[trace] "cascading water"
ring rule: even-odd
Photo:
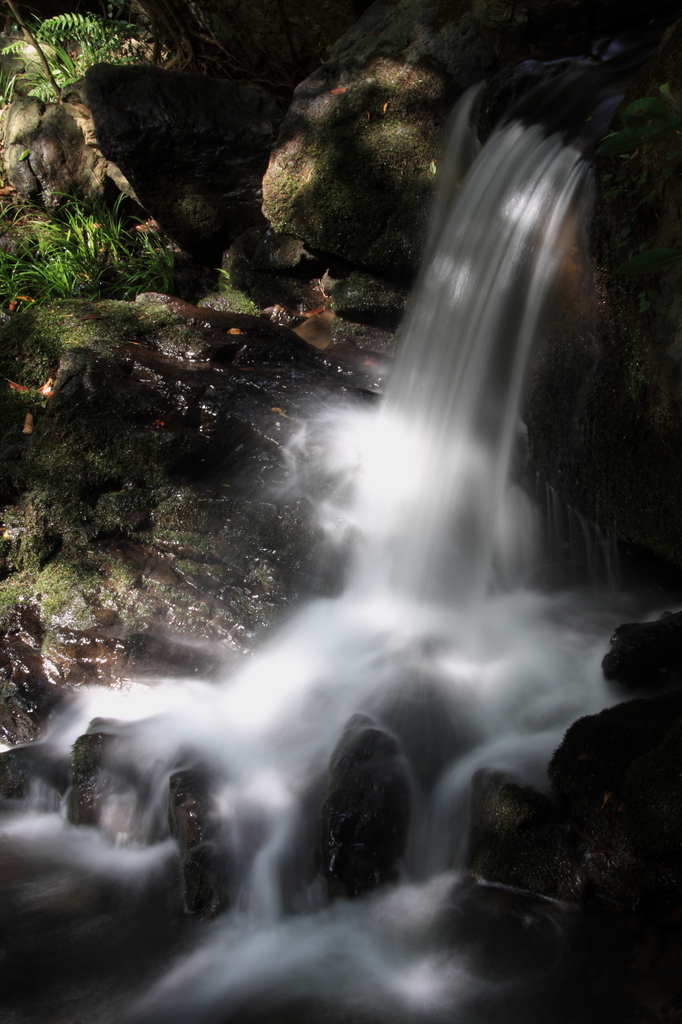
[[[459,884],[470,776],[481,765],[506,768],[542,788],[547,759],[572,719],[610,703],[598,670],[606,636],[625,605],[568,591],[546,594],[530,586],[541,560],[533,502],[509,477],[514,447],[523,436],[518,411],[526,367],[548,303],[580,237],[591,192],[588,164],[558,136],[514,121],[496,131],[478,157],[468,121],[473,95],[460,107],[453,167],[444,192],[463,179],[452,202],[441,196],[423,272],[406,324],[386,406],[379,414],[342,414],[334,421],[328,472],[354,485],[352,499],[330,513],[351,529],[355,545],[345,593],[305,608],[242,671],[218,685],[198,682],[86,695],[53,725],[50,740],[66,749],[96,715],[116,719],[121,783],[106,797],[99,833],[67,825],[56,810],[3,824],[1,835],[50,878],[56,898],[71,898],[75,876],[109,875],[143,891],[176,850],[164,836],[169,774],[201,761],[217,778],[216,803],[235,855],[232,909],[210,925],[148,991],[104,996],[88,1020],[180,1024],[274,1019],[395,1020],[516,1020],[507,1003],[516,962],[510,950],[522,939],[522,914],[503,926],[485,910],[481,929],[506,928],[497,974],[477,958],[466,908],[468,888]],[[367,713],[398,739],[410,778],[411,814],[400,887],[351,903],[327,903],[324,886],[309,869],[315,829],[311,822],[332,751],[351,714]],[[534,971],[549,975],[562,956],[563,939],[549,910],[533,905]]]

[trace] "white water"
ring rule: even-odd
[[[165,819],[168,775],[199,757],[223,777],[217,804],[238,845],[257,820],[261,842],[240,882],[238,907],[207,928],[196,950],[170,971],[139,1003],[140,1020],[197,1023],[227,1020],[258,997],[268,1006],[304,996],[378,1016],[451,1014],[486,987],[465,952],[445,949],[434,931],[463,864],[469,779],[477,766],[503,767],[543,788],[547,760],[570,722],[611,702],[599,671],[609,634],[626,613],[627,599],[567,591],[547,594],[531,586],[545,556],[538,541],[537,509],[509,474],[515,447],[524,440],[518,410],[526,369],[546,308],[581,231],[591,190],[587,168],[579,153],[538,129],[512,124],[494,135],[476,160],[466,116],[459,117],[458,177],[474,159],[453,201],[439,205],[427,262],[409,315],[385,408],[378,414],[341,413],[308,430],[327,449],[325,471],[338,485],[338,500],[326,500],[327,524],[354,539],[349,582],[342,598],[316,602],[300,612],[266,648],[220,685],[191,681],[114,693],[90,690],[54,727],[48,739],[67,747],[96,715],[119,720],[123,756],[151,786],[143,801],[132,784],[109,799],[101,824],[104,837],[66,825],[57,813],[10,825],[17,842],[44,844],[61,863],[88,862],[90,872],[149,872],[174,849],[171,841],[155,841]],[[413,797],[409,840],[402,869],[404,885],[372,898],[327,906],[324,884],[296,862],[306,796],[325,774],[329,758],[349,716],[358,711],[369,713],[398,736],[413,769]]]

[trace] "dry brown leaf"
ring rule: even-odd
[[[38,389],[38,392],[45,397],[50,397],[53,393],[53,379],[48,379],[44,385]]]
[[[241,329],[237,328],[230,328],[228,331],[229,334],[234,335],[243,335],[244,332]]]
[[[280,415],[284,418],[288,419],[292,419],[292,417],[288,416],[284,411],[284,410],[279,407],[272,407],[270,411],[274,412]]]
[[[18,301],[14,299],[10,300],[8,304],[8,308],[9,312],[13,312],[17,309]]]
[[[34,416],[30,413],[26,413],[23,429],[23,434],[32,434],[34,429]]]
[[[332,95],[337,95],[342,94],[346,92],[348,87],[342,86],[344,87],[337,87],[333,89],[329,90]]]
[[[164,421],[160,419],[155,419],[157,420],[153,421],[153,426],[158,428],[166,426],[165,425],[165,421]]]
[[[607,806],[610,802],[612,798],[612,793],[608,791],[605,791],[604,794],[602,807],[603,807]]]
[[[384,113],[386,113],[387,110],[389,105],[388,101],[383,104],[382,111]]]
[[[366,111],[366,115],[368,122],[371,118],[371,115],[369,110]]]
[[[309,311],[308,311],[303,314],[306,318],[313,316],[317,316],[325,312],[325,307],[321,306]]]
[[[26,393],[30,391],[29,387],[14,382],[7,378],[6,379],[11,389],[19,392]]]

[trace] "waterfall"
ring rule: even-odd
[[[391,381],[382,430],[383,443],[376,462],[359,497],[358,518],[363,539],[356,562],[356,573],[363,586],[378,585],[407,592],[421,601],[455,592],[461,601],[479,598],[489,590],[494,578],[508,586],[529,568],[532,541],[518,494],[506,493],[512,447],[520,428],[518,408],[528,362],[553,289],[573,245],[577,245],[591,193],[588,165],[579,152],[536,126],[526,128],[516,121],[496,131],[475,161],[437,226],[402,334],[400,353]]]
[[[295,615],[267,645],[234,674],[217,684],[195,680],[132,688],[127,693],[85,692],[54,723],[47,739],[65,751],[93,717],[115,719],[122,781],[107,797],[99,831],[70,826],[54,811],[11,820],[0,836],[28,858],[50,857],[51,871],[77,890],[83,880],[105,875],[141,893],[176,855],[166,824],[169,777],[176,769],[209,764],[218,780],[214,804],[235,851],[234,901],[230,910],[202,931],[154,984],[146,984],[90,1016],[107,1024],[224,1024],[229,1020],[316,1019],[315,1006],[339,1020],[425,1020],[502,1021],[506,982],[492,982],[455,929],[444,930],[442,914],[456,905],[465,919],[467,888],[461,880],[470,776],[481,765],[510,769],[521,779],[543,788],[546,761],[572,719],[609,704],[599,667],[606,639],[629,599],[572,591],[545,593],[531,585],[539,560],[536,505],[512,474],[515,452],[524,450],[520,406],[529,359],[542,330],[544,314],[582,236],[592,186],[586,159],[558,135],[514,121],[496,130],[480,153],[469,122],[478,97],[471,93],[459,109],[432,224],[427,257],[407,316],[385,406],[380,412],[341,412],[329,431],[329,472],[351,486],[333,510],[354,540],[348,584],[340,598],[315,601]],[[330,757],[351,715],[370,715],[395,741],[410,780],[410,822],[399,885],[366,899],[329,903],[310,854]],[[533,911],[547,972],[561,956],[561,938],[543,909]],[[487,995],[498,1000],[495,1016],[466,1008]]]

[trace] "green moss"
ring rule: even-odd
[[[219,291],[210,294],[200,302],[200,306],[234,313],[252,315],[259,315],[260,309],[248,296],[230,283],[229,278],[225,277],[221,282]]]
[[[60,627],[83,630],[93,626],[95,621],[90,608],[93,599],[99,591],[100,579],[98,574],[82,564],[77,565],[66,557],[58,556],[38,574],[33,585],[34,594],[39,595],[42,619],[47,628],[52,629]]]

